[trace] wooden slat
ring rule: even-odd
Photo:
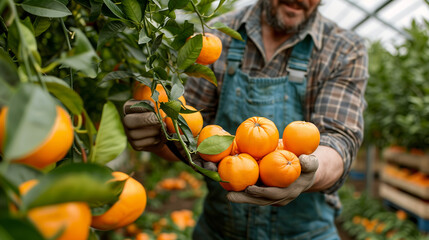
[[[397,205],[402,208],[407,210],[422,218],[429,219],[429,204],[420,199],[396,189],[392,187],[385,183],[380,183],[379,188],[381,197]]]
[[[403,165],[408,167],[415,168],[425,173],[429,174],[429,156],[427,155],[416,155],[403,152],[392,151],[388,149],[386,149],[383,153],[383,157],[386,161],[395,163]]]

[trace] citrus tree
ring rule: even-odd
[[[32,211],[53,206],[68,217],[66,211],[61,211],[60,204],[81,203],[82,215],[78,219],[84,229],[83,239],[94,232],[90,229],[85,208],[90,208],[89,217],[95,218],[106,214],[125,198],[123,194],[131,177],[117,178],[106,164],[115,159],[128,147],[121,121],[121,110],[123,102],[131,97],[130,89],[143,84],[150,88],[150,96],[156,105],[138,104],[157,113],[159,121],[163,121],[163,114],[169,117],[176,133],[181,132],[183,137],[163,129],[168,141],[178,141],[187,153],[188,165],[216,180],[220,180],[218,173],[201,169],[191,161],[191,153],[195,153],[197,145],[191,130],[184,117],[199,111],[186,106],[179,100],[184,91],[184,85],[188,76],[201,77],[216,85],[217,81],[207,62],[197,60],[207,42],[211,45],[213,37],[205,32],[218,30],[235,38],[242,39],[238,33],[219,22],[207,22],[230,7],[226,1],[202,0],[121,0],[29,0],[19,1],[7,0],[0,2],[0,146],[1,153],[0,170],[0,239],[70,239],[66,237],[68,223],[63,223],[57,228],[47,230],[35,223],[50,219],[49,215],[32,220]],[[29,180],[36,180],[35,184],[24,191],[20,189]],[[168,99],[160,101],[161,93],[156,86],[161,86]]]

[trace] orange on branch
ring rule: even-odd
[[[316,150],[319,145],[320,139],[320,133],[318,129],[314,124],[310,122],[300,121],[294,121],[287,125],[283,133],[283,139],[284,149],[292,152],[299,157],[302,154],[307,154],[307,155],[312,153]]]
[[[236,131],[236,141],[238,149],[241,153],[246,153],[250,154],[253,158],[260,158],[271,152],[275,150],[278,145],[279,135],[278,129],[272,121],[266,118],[262,117],[251,117],[244,121],[240,124]]]
[[[42,143],[31,152],[24,156],[18,159],[12,159],[13,162],[25,164],[35,167],[39,169],[43,168],[62,159],[68,152],[72,145],[74,137],[74,131],[70,115],[61,106],[56,106],[57,116],[50,132]],[[5,139],[8,108],[4,107],[0,113],[0,152],[2,152]],[[31,137],[31,132],[29,132],[27,136]]]
[[[146,192],[144,188],[141,183],[136,180],[125,173],[116,171],[116,172],[111,173],[117,181],[121,181],[126,180],[123,190],[120,195],[118,200],[111,208],[101,215],[97,216],[93,216],[91,224],[92,227],[101,230],[110,230],[119,228],[128,225],[132,223],[144,212],[146,205],[147,198],[146,197]]]
[[[136,100],[148,100],[152,102],[156,108],[160,106],[155,104],[155,100],[152,97],[152,93],[151,88],[142,83],[138,82],[135,82],[133,90],[133,98]],[[157,84],[156,88],[155,88],[158,93],[159,93],[158,98],[158,102],[168,102],[168,97],[166,92],[164,88],[161,84]],[[184,97],[182,96],[181,96],[177,99],[184,105],[186,105],[186,101]]]
[[[225,189],[229,191],[242,191],[251,185],[254,185],[257,181],[259,177],[259,168],[258,164],[254,158],[251,155],[244,153],[238,155],[232,156],[228,156],[221,160],[218,166],[218,173],[222,180],[229,183],[220,182],[221,186]]]
[[[231,135],[231,134],[224,130],[221,126],[217,125],[208,125],[203,128],[199,134],[197,144],[198,147],[202,141],[212,136],[219,135],[221,136],[226,135]],[[233,145],[231,142],[231,144],[227,149],[222,152],[221,153],[212,155],[199,153],[202,159],[212,162],[218,162],[222,159],[230,154],[232,150]]]
[[[200,112],[195,109],[194,107],[187,105],[185,105],[186,108],[190,110],[197,111],[189,114],[184,114],[182,113],[180,114],[185,120],[191,130],[194,137],[198,136],[203,126],[203,118]],[[173,123],[172,119],[169,117],[165,117],[165,121],[167,128],[170,133],[176,133]],[[183,133],[180,129],[180,133],[183,134]]]
[[[202,48],[200,53],[197,59],[196,58],[196,63],[204,65],[208,65],[213,63],[217,61],[221,54],[222,50],[222,43],[220,39],[216,35],[209,33],[204,33],[206,34],[202,36],[203,41],[202,44]]]
[[[275,187],[279,187],[283,188],[288,186],[296,180],[300,176],[301,172],[301,167],[300,162],[297,156],[291,152],[286,150],[277,150],[268,154],[260,160],[259,165],[260,178],[263,183],[268,186]]]
[[[28,217],[42,234],[45,238],[49,239],[62,231],[62,233],[55,239],[62,240],[86,240],[89,235],[89,230],[91,219],[91,211],[87,203],[83,202],[68,202],[66,203],[56,204],[33,208],[28,211]],[[21,195],[25,195],[28,191],[38,183],[38,180],[33,179],[23,183],[19,187]]]

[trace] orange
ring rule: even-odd
[[[87,203],[83,202],[68,202],[64,203],[51,205],[34,208],[28,211],[28,216],[42,234],[47,240],[51,238],[61,231],[63,233],[56,239],[61,240],[86,240],[89,235],[89,230],[91,219],[91,212]],[[38,183],[38,181],[34,179],[23,183],[19,187],[21,195],[25,195],[30,189]]]
[[[143,212],[145,210],[147,198],[146,197],[146,192],[144,188],[138,181],[124,173],[116,171],[116,172],[111,173],[117,181],[121,181],[126,180],[123,190],[120,195],[118,200],[111,208],[101,215],[92,217],[91,227],[101,230],[110,230],[119,228],[130,224],[134,222]]]
[[[193,212],[187,209],[182,209],[184,210],[178,210],[171,212],[170,216],[173,222],[177,225],[179,229],[183,230],[187,227],[194,227],[195,225],[195,221],[193,218]]]
[[[157,240],[176,240],[177,238],[177,234],[175,233],[160,233],[157,238]]]
[[[275,150],[278,145],[279,135],[278,129],[272,121],[266,118],[262,117],[251,117],[244,121],[240,124],[236,131],[236,141],[238,149],[241,153],[246,153],[250,154],[253,158],[260,158],[271,152]]]
[[[254,158],[250,154],[243,153],[235,156],[228,156],[221,160],[218,166],[218,173],[222,180],[229,183],[220,182],[221,186],[228,191],[242,191],[251,185],[254,185],[257,181],[259,177],[259,169],[258,164]]]
[[[320,139],[320,133],[318,129],[314,124],[310,122],[300,121],[294,121],[287,125],[283,133],[283,139],[284,149],[292,152],[299,157],[302,154],[307,154],[307,155],[312,153],[316,150],[319,145]]]
[[[141,232],[137,234],[136,233],[135,240],[150,240],[150,237],[147,233]]]
[[[221,54],[222,50],[222,43],[220,39],[216,35],[209,33],[204,33],[206,34],[202,36],[202,48],[197,59],[196,58],[196,63],[204,65],[208,65],[213,63],[217,61]]]
[[[200,112],[198,111],[193,113],[187,114],[180,114],[185,120],[191,130],[194,137],[196,137],[200,132],[203,126],[203,118]],[[168,116],[167,118],[166,116],[165,121],[167,128],[170,133],[176,133],[172,120]],[[185,105],[186,108],[195,111],[197,110],[193,107],[188,105]],[[183,134],[181,130],[180,129],[180,133]]]
[[[270,153],[260,160],[259,165],[260,178],[263,183],[267,186],[284,188],[288,186],[296,180],[300,176],[301,172],[301,167],[300,162],[297,156],[291,152],[286,150],[277,150]]]
[[[197,144],[197,146],[199,146],[201,142],[209,137],[217,135],[231,135],[220,126],[218,125],[208,125],[203,128],[199,134]],[[232,150],[233,145],[231,142],[231,144],[227,149],[222,152],[221,153],[212,155],[199,153],[202,159],[212,162],[218,162],[222,159],[230,154]]]
[[[57,114],[54,124],[50,132],[44,141],[30,153],[18,159],[11,160],[14,162],[30,165],[39,169],[43,168],[62,159],[67,153],[71,147],[73,142],[74,132],[70,116],[61,106],[56,106]],[[4,107],[0,113],[0,151],[3,151],[3,143],[5,136],[7,113],[7,107]],[[32,135],[29,131],[29,137]]]

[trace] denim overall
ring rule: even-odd
[[[304,193],[284,207],[268,206],[261,206],[250,204],[242,204],[229,202],[226,198],[227,191],[222,188],[219,183],[206,178],[207,185],[209,192],[204,203],[204,210],[193,233],[193,239],[202,240],[244,239],[267,240],[290,239],[296,240],[306,239],[310,240],[329,239],[339,239],[334,223],[335,210],[326,203],[322,193]],[[245,41],[233,40],[228,53],[228,68],[226,72],[220,98],[220,102],[216,118],[216,123],[234,135],[239,124],[246,119],[253,116],[261,116],[266,117],[274,121],[281,136],[286,125],[292,121],[299,120],[304,120],[304,108],[306,89],[306,74],[313,46],[313,42],[309,35],[295,46],[292,51],[288,64],[288,75],[284,77],[270,78],[253,78],[242,72],[240,66],[246,46],[247,34],[240,30]]]

